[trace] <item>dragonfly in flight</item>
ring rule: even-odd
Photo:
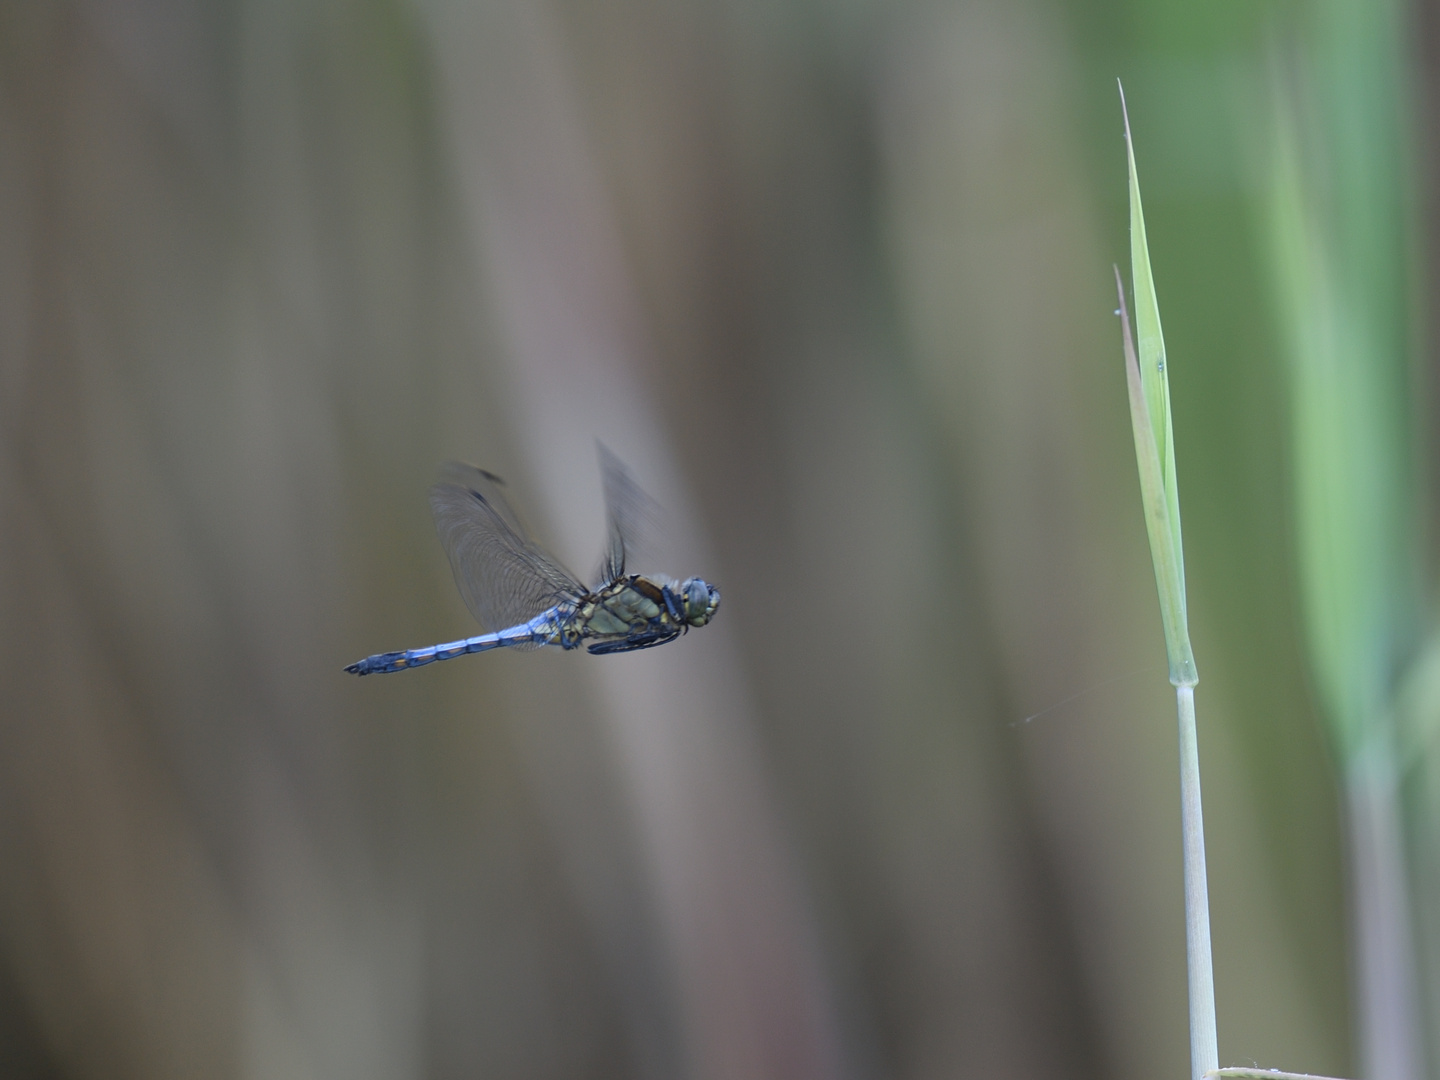
[[[609,525],[608,545],[594,587],[587,586],[531,539],[503,496],[503,480],[474,466],[450,464],[429,495],[437,529],[465,604],[487,633],[425,648],[378,654],[349,665],[345,670],[358,675],[395,672],[498,648],[532,649],[552,645],[570,651],[584,644],[595,655],[628,652],[668,643],[713,619],[721,598],[718,589],[696,576],[681,582],[666,577],[631,574],[627,565],[645,521],[655,513],[655,506],[618,459],[602,445],[600,452]]]

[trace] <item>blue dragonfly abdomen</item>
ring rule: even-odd
[[[494,633],[489,633],[425,648],[372,655],[345,668],[347,672],[359,675],[394,672],[427,665],[434,662],[501,648],[528,648],[542,645],[557,644],[564,646],[555,611],[544,613],[527,623]]]

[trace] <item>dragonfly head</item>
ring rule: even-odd
[[[698,577],[691,577],[681,585],[682,606],[685,620],[690,626],[699,627],[708,623],[717,610],[720,600],[719,590]]]

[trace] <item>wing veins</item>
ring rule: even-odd
[[[524,622],[559,603],[576,600],[586,593],[585,585],[531,539],[501,491],[504,483],[499,477],[475,467],[453,463],[445,468],[442,480],[431,488],[430,501],[438,534],[450,560],[456,583],[468,609],[485,629],[495,632]]]

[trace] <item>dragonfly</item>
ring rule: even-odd
[[[344,668],[357,675],[396,672],[498,648],[529,649],[551,646],[571,651],[585,644],[590,653],[603,655],[630,652],[668,643],[713,619],[720,602],[719,590],[698,576],[679,581],[663,576],[647,576],[630,572],[629,564],[646,526],[659,511],[618,458],[602,445],[600,454],[609,529],[608,544],[593,586],[587,586],[531,538],[504,496],[505,481],[483,469],[457,463],[448,464],[429,497],[436,526],[464,603],[487,633],[425,648],[375,654]]]

